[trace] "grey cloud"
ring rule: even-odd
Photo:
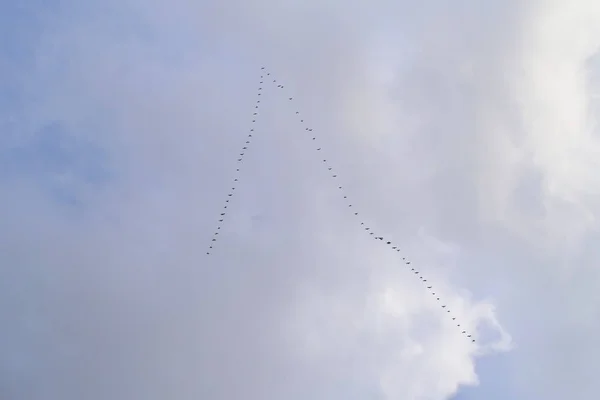
[[[540,229],[559,229],[574,213],[546,209],[547,225],[539,223],[539,209],[544,209],[544,193],[525,183],[534,195],[526,194],[517,185],[553,173],[549,165],[518,163],[528,152],[514,150],[525,144],[537,150],[542,143],[529,140],[515,86],[524,79],[518,72],[526,63],[520,41],[533,35],[526,25],[553,8],[542,2],[526,7],[515,3],[444,5],[440,2],[308,3],[293,6],[275,2],[197,3],[130,2],[72,8],[46,21],[48,29],[38,45],[35,68],[13,78],[29,96],[19,127],[39,126],[51,119],[63,121],[78,138],[92,141],[112,155],[111,166],[120,173],[107,187],[84,189],[90,212],[76,220],[64,220],[36,188],[25,183],[3,188],[4,251],[2,312],[11,327],[2,334],[5,351],[0,389],[10,398],[198,398],[347,398],[347,391],[389,398],[449,398],[461,384],[476,383],[473,359],[478,350],[467,346],[421,287],[396,268],[397,260],[366,239],[345,212],[310,145],[293,126],[294,110],[273,87],[266,90],[258,124],[262,131],[248,152],[237,195],[212,259],[203,257],[217,212],[230,185],[236,153],[246,130],[258,76],[255,67],[266,63],[294,96],[294,102],[318,132],[358,209],[384,233],[392,235],[443,289],[445,300],[455,303],[469,326],[496,320],[493,302],[519,344],[512,364],[531,380],[511,382],[524,397],[595,393],[592,380],[556,379],[565,363],[590,363],[595,324],[586,323],[590,312],[573,314],[589,301],[583,293],[576,295],[575,279],[561,284],[560,262],[544,256],[549,243],[535,238]],[[371,56],[377,35],[385,37],[381,49],[392,76],[385,87],[374,85]],[[457,244],[455,253],[424,245],[414,235],[423,225],[432,235]],[[581,259],[592,293],[596,255],[590,249]],[[578,261],[571,248],[551,247],[568,265]],[[563,237],[585,234],[586,221],[576,220]],[[571,358],[562,355],[582,332],[587,332]],[[392,312],[380,303],[382,293],[395,293]],[[268,221],[260,231],[248,218],[258,212]],[[565,328],[558,327],[565,314],[576,315]],[[475,301],[455,287],[469,287],[475,294]],[[27,128],[19,136],[27,143]]]

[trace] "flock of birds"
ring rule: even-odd
[[[217,226],[206,254],[211,255],[227,213],[227,209],[236,189],[241,164],[255,134],[254,125],[259,114],[258,111],[260,107],[262,91],[266,80],[272,80],[271,84],[277,84],[277,89],[284,89],[284,85],[278,83],[271,73],[267,71],[265,67],[262,66],[256,102],[255,104],[251,127],[239,154],[237,160],[236,176],[233,180],[233,185],[225,201],[223,209],[219,217]],[[326,158],[322,158],[322,162],[327,168],[338,189],[342,195],[347,205],[352,211],[353,215],[359,220],[361,226],[368,235],[374,239],[385,243],[393,251],[400,253],[401,248],[390,240],[376,234],[371,227],[366,225],[361,219],[359,213],[355,211],[342,186],[337,183],[338,175],[329,163]],[[403,262],[407,269],[417,277],[424,284],[426,288],[436,299],[440,304],[441,308],[450,316],[458,328],[462,327],[450,310],[441,300],[433,287],[417,268],[415,269],[411,262],[402,257]],[[317,137],[312,128],[308,126],[299,111],[294,111],[308,136],[311,140],[317,143]],[[461,333],[475,343],[475,341],[470,333],[463,329],[461,329]],[[315,143],[315,150],[323,154],[322,147]],[[289,96],[287,101],[293,101],[293,97]]]

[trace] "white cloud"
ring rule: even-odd
[[[555,379],[559,348],[573,343],[572,327],[584,327],[586,338],[598,330],[581,310],[588,298],[572,295],[573,287],[556,283],[561,263],[585,258],[585,265],[572,269],[592,274],[597,256],[582,252],[595,224],[598,183],[594,173],[597,148],[586,67],[597,49],[598,7],[592,2],[510,2],[450,4],[435,2],[281,2],[196,3],[182,0],[168,3],[128,1],[66,9],[52,19],[36,50],[36,65],[30,70],[6,69],[25,95],[18,140],[27,144],[32,130],[57,119],[81,140],[90,140],[109,154],[109,164],[119,175],[101,188],[74,184],[89,210],[80,220],[65,219],[37,185],[23,178],[17,186],[4,186],[0,246],[9,257],[3,268],[2,312],[9,322],[1,337],[12,355],[2,357],[0,387],[11,398],[191,398],[349,398],[347,391],[389,399],[447,399],[463,385],[477,384],[476,357],[507,351],[513,345],[496,313],[507,316],[517,341],[525,343],[513,357],[525,377],[536,370],[540,380],[510,382],[522,394],[575,393],[572,385]],[[357,209],[386,236],[393,237],[443,294],[443,299],[480,340],[478,347],[468,343],[415,278],[398,268],[395,256],[366,238],[347,213],[294,119],[294,112],[275,90],[266,90],[258,124],[261,130],[249,151],[228,222],[211,260],[203,257],[216,213],[231,182],[233,161],[245,131],[257,77],[254,68],[265,62],[294,95],[297,106],[314,126]],[[517,299],[537,298],[541,304],[555,296],[573,299],[566,305],[515,304]],[[528,321],[527,312],[552,322],[551,329]],[[576,315],[565,329],[558,326],[563,314]],[[577,362],[585,363],[590,356],[577,347]],[[527,332],[544,333],[544,340],[532,340]],[[495,290],[481,301],[481,286]],[[590,382],[579,393],[596,393]]]

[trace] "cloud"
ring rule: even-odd
[[[2,340],[0,392],[8,398],[236,398],[365,398],[448,399],[464,385],[477,385],[476,359],[512,349],[511,333],[520,345],[510,363],[531,381],[502,376],[519,395],[591,394],[598,390],[588,380],[578,388],[556,378],[562,349],[573,343],[575,326],[591,338],[598,329],[589,319],[588,300],[570,281],[561,282],[564,264],[588,277],[588,293],[595,292],[597,256],[585,248],[594,237],[597,183],[593,173],[597,149],[591,100],[593,77],[587,69],[596,51],[597,6],[584,0],[568,6],[547,1],[446,4],[442,2],[306,2],[294,4],[266,1],[228,3],[176,1],[168,3],[131,0],[39,11],[43,35],[22,41],[27,57],[3,64],[1,81],[19,101],[4,102],[0,115],[7,133],[0,146],[1,166],[11,159],[11,178],[2,177],[0,248],[7,255],[2,265],[1,310],[7,321]],[[398,260],[364,235],[352,220],[296,120],[293,105],[312,123],[354,206],[383,234],[394,239],[437,287],[445,301],[480,340],[478,346],[469,344],[414,277],[397,267]],[[213,258],[204,257],[214,219],[232,182],[235,155],[247,130],[261,63],[287,86],[284,92],[266,86],[254,137]],[[53,149],[65,158],[28,171],[14,149],[49,158],[51,152],[33,153],[47,126],[62,127],[69,149]],[[57,190],[77,199],[78,213],[69,213]],[[570,365],[591,360],[583,345],[576,348]],[[564,315],[573,315],[564,329],[559,327]],[[90,150],[103,155],[89,161]]]

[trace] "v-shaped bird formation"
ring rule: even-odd
[[[269,80],[271,84],[276,85],[277,89],[283,90],[284,88],[265,67],[262,67],[259,84],[257,92],[257,99],[254,108],[251,127],[237,158],[237,162],[236,175],[232,182],[232,186],[225,200],[223,209],[219,217],[217,226],[206,254],[211,255],[218,238],[219,233],[227,214],[227,209],[235,192],[237,183],[239,182],[239,174],[244,157],[252,141],[255,130],[255,126],[258,114],[262,92],[266,81]],[[342,196],[347,206],[362,228],[372,239],[380,241],[389,247],[390,250],[401,254],[401,247],[390,239],[375,233],[373,228],[363,221],[359,212],[355,210],[344,190],[343,186],[339,184],[338,174],[328,161],[326,157],[322,156],[321,160],[336,187]],[[439,303],[442,309],[455,324],[459,328],[463,328],[451,310],[444,304],[435,290],[433,285],[424,277],[420,270],[414,267],[409,260],[402,256],[402,262],[408,272],[412,274],[421,281],[425,288]],[[304,129],[307,139],[313,141],[315,150],[322,155],[324,152],[322,146],[318,144],[318,135],[313,132],[313,128],[308,125],[298,109],[295,112],[298,121]],[[475,343],[471,333],[463,329],[461,329],[461,333]],[[294,101],[294,97],[288,94],[286,97],[288,101]]]

